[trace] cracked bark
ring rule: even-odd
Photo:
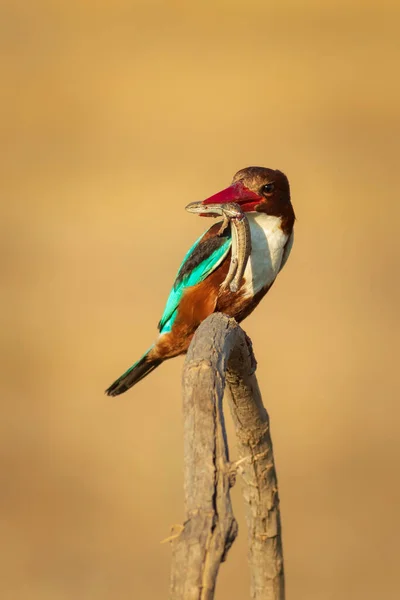
[[[232,509],[229,490],[234,480],[235,470],[229,462],[228,448],[222,406],[225,387],[229,388],[229,401],[237,436],[239,455],[237,467],[242,476],[242,485],[248,531],[251,584],[250,596],[252,600],[284,600],[284,582],[278,490],[268,420],[254,373],[256,365],[249,339],[235,320],[218,313],[210,316],[198,328],[186,357],[183,377],[185,523],[177,534],[171,536],[173,556],[170,589],[170,600],[213,600],[218,570],[237,534],[237,526]]]

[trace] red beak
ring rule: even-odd
[[[206,199],[202,203],[203,205],[214,204],[234,203],[243,204],[251,203],[253,204],[257,201],[258,203],[263,199],[255,193],[250,190],[240,181],[238,181],[227,188]]]

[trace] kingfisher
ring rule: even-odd
[[[105,391],[110,396],[116,396],[125,392],[145,377],[167,359],[186,353],[195,332],[200,323],[214,312],[221,312],[240,322],[250,314],[269,290],[288,259],[293,243],[295,215],[291,202],[289,182],[285,174],[278,170],[253,166],[242,169],[236,173],[230,186],[203,201],[202,205],[213,204],[237,203],[248,218],[251,238],[251,252],[238,289],[234,293],[229,287],[222,285],[229,271],[232,240],[231,226],[221,229],[221,222],[215,223],[198,239],[186,254],[180,267],[158,326],[159,334],[157,340],[143,355]]]

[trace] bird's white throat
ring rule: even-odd
[[[286,260],[291,248],[291,239],[285,249],[289,236],[282,231],[281,226],[282,218],[268,215],[264,213],[248,213],[247,216],[249,221],[251,236],[252,251],[244,273],[245,282],[243,286],[246,295],[253,296],[263,288],[272,284],[280,270]]]

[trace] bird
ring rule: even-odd
[[[228,273],[230,264],[232,236],[230,225],[221,231],[221,222],[215,223],[199,238],[185,255],[166,303],[164,311],[158,325],[159,334],[154,344],[104,392],[110,396],[116,396],[125,392],[144,378],[166,360],[186,353],[195,332],[200,323],[214,312],[220,312],[241,322],[252,312],[270,289],[279,273],[287,261],[293,245],[295,213],[291,202],[289,180],[283,172],[269,168],[252,166],[239,170],[234,176],[231,185],[203,201],[202,205],[213,204],[236,203],[246,215],[249,222],[251,238],[251,252],[238,290],[234,292],[222,285]]]

